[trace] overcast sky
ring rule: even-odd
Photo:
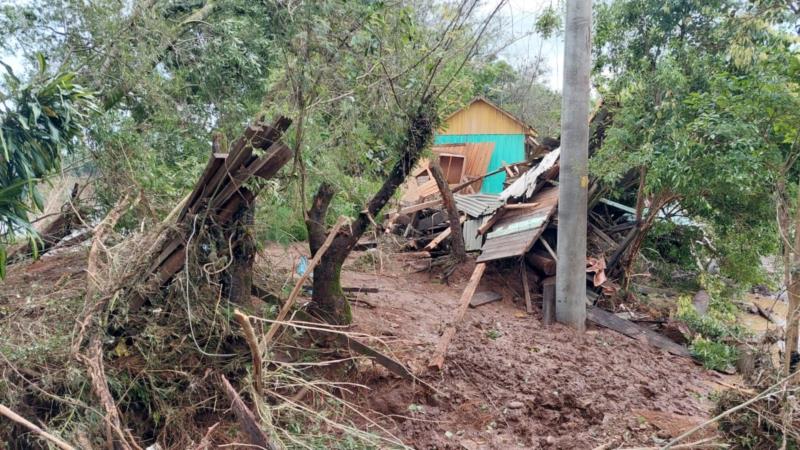
[[[546,40],[535,34],[525,35],[532,31],[536,20],[543,10],[550,6],[560,9],[558,0],[508,0],[508,4],[499,11],[497,19],[502,25],[504,31],[507,35],[504,39],[520,39],[499,53],[499,56],[515,66],[524,64],[535,60],[540,54],[547,71],[541,81],[551,88],[560,91],[562,83],[563,53],[563,35],[559,35]],[[493,10],[500,0],[487,0],[482,6],[483,11],[487,14]]]

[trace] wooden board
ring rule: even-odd
[[[676,343],[664,336],[656,332],[619,317],[609,312],[594,306],[587,306],[587,319],[596,324],[608,328],[635,339],[642,339],[654,347],[665,350],[674,355],[685,357],[691,357],[690,353],[687,348]]]
[[[469,307],[473,308],[489,303],[501,300],[503,297],[502,295],[496,292],[490,291],[484,291],[475,293],[470,302]]]

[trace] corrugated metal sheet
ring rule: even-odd
[[[505,202],[510,198],[530,197],[535,190],[540,176],[558,163],[560,155],[560,148],[557,148],[546,155],[538,165],[532,168],[527,171],[504,190],[503,190],[499,197]]]
[[[450,134],[446,135],[436,135],[434,141],[434,145],[465,143],[472,143],[493,142],[495,145],[486,173],[496,170],[502,167],[502,163],[511,164],[524,161],[525,157],[524,145],[525,139],[525,134]],[[498,194],[502,192],[506,174],[502,172],[485,178],[481,190],[482,193],[493,194]]]
[[[510,210],[498,221],[487,236],[477,261],[481,262],[523,255],[530,249],[538,238],[557,209],[558,199],[558,187],[550,187],[544,189],[535,195],[530,201],[540,203],[535,208]]]
[[[477,234],[479,228],[490,218],[489,214],[482,217],[465,221],[462,228],[466,251],[479,251],[483,245],[484,237]]]
[[[498,196],[486,194],[470,194],[468,195],[454,194],[457,209],[472,217],[476,218],[491,214],[501,206],[503,205]]]

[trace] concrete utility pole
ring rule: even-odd
[[[590,85],[592,0],[568,0],[566,13],[564,77],[562,90],[561,147],[559,187],[557,268],[556,281],[556,319],[582,332],[585,328],[586,312],[586,265],[588,158]]]

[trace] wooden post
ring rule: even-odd
[[[478,286],[486,267],[486,263],[478,263],[475,268],[459,302],[457,313],[453,319],[447,326],[437,345],[435,352],[429,363],[429,368],[434,369],[441,370],[446,354],[449,345],[456,332],[456,327],[463,319],[469,306],[470,301]]]
[[[455,202],[455,200],[442,171],[437,161],[432,161],[429,165],[431,174],[436,182],[442,197],[443,203],[448,214],[449,218],[451,234],[450,247],[452,256],[456,261],[461,262],[466,259],[466,252],[465,247],[459,214]]]
[[[565,56],[561,127],[562,131],[560,165],[558,223],[558,253],[556,291],[556,313],[557,319],[581,332],[585,330],[586,312],[586,286],[585,277],[586,259],[588,178],[589,108],[590,93],[591,39],[592,0],[574,0],[566,3]]]
[[[543,280],[542,287],[543,306],[542,304],[543,324],[546,325],[552,325],[555,321],[556,295],[555,297],[556,277],[550,277]]]
[[[525,263],[526,262],[522,261],[521,266],[522,277],[524,293],[524,297],[526,306],[526,310],[528,314],[533,314],[533,309],[531,299],[529,283],[528,278],[527,268]]]

